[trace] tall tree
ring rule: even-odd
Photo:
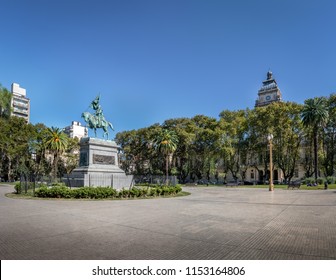
[[[56,179],[57,177],[57,173],[58,161],[61,155],[66,151],[68,143],[68,136],[60,129],[55,127],[51,127],[46,130],[45,141],[46,148],[53,154],[53,178]]]
[[[146,128],[142,128],[137,130],[127,131],[117,133],[115,141],[121,146],[122,154],[120,159],[121,167],[126,173],[130,173],[140,175],[147,175],[156,174],[160,165],[161,159],[157,155],[158,151],[153,148],[153,140],[158,133],[161,129],[160,124],[155,124]]]
[[[328,111],[326,101],[326,99],[322,97],[318,97],[306,100],[305,100],[303,108],[301,114],[302,121],[304,126],[312,129],[312,135],[314,143],[314,161],[315,181],[317,181],[318,175],[318,135],[321,129],[321,128],[325,126],[328,120]]]
[[[244,110],[232,111],[226,110],[220,113],[220,124],[222,129],[221,144],[221,151],[223,156],[224,168],[230,172],[234,180],[238,180],[238,178],[240,172],[243,178],[248,164],[248,152],[249,146],[247,141],[248,125],[247,119],[248,111]]]
[[[302,128],[302,124],[300,114],[302,106],[298,104],[289,102],[281,102],[272,104],[267,107],[272,124],[274,136],[274,162],[282,171],[286,182],[290,181],[294,174],[300,159],[300,148],[303,137]]]
[[[248,161],[250,166],[255,168],[259,172],[259,181],[265,181],[267,178],[267,172],[269,164],[268,149],[266,149],[267,143],[267,137],[270,133],[274,134],[273,130],[274,126],[272,120],[269,115],[269,108],[267,108],[273,104],[268,105],[268,106],[258,107],[253,110],[249,111],[247,117],[247,124],[248,128],[247,135],[247,139],[249,151]],[[258,168],[263,165],[263,170]]]
[[[12,180],[16,178],[18,174],[18,168],[20,164],[27,161],[31,155],[30,156],[29,149],[29,143],[33,136],[34,132],[34,128],[32,124],[27,124],[23,118],[14,117],[10,117],[9,119],[0,118],[0,164],[1,172],[8,180]]]
[[[10,118],[9,117],[11,113],[11,102],[12,94],[5,88],[0,84],[0,117],[6,118]]]
[[[187,118],[178,118],[174,119],[170,119],[165,121],[162,126],[167,129],[175,131],[178,137],[179,141],[176,151],[174,153],[175,160],[175,164],[177,171],[178,178],[180,182],[185,182],[191,171],[191,165],[193,154],[192,149],[192,145],[195,141],[195,127],[194,123],[191,119]]]
[[[322,136],[323,138],[323,143],[322,164],[325,177],[326,176],[333,176],[336,169],[336,126],[336,94],[331,94],[327,101],[329,117]]]
[[[175,132],[170,130],[164,129],[162,129],[162,131],[156,135],[155,139],[154,140],[154,146],[161,152],[162,152],[166,159],[166,183],[168,183],[169,161],[170,156],[172,155],[177,148],[178,142],[178,138]]]

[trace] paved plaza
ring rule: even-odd
[[[336,190],[316,191],[294,190],[277,190],[270,192],[266,189],[252,189],[216,187],[188,187],[183,189],[190,192],[191,196],[161,199],[86,201],[8,199],[5,194],[13,191],[13,186],[0,186],[0,259],[7,259],[136,259],[267,259],[336,259]]]

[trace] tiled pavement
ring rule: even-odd
[[[203,188],[195,187],[183,188],[192,195],[178,198],[116,201],[81,201],[12,199],[5,197],[5,193],[12,192],[14,187],[0,186],[0,259],[150,259],[307,259],[336,259],[336,191],[277,190],[270,192],[266,189],[248,189],[216,187]]]

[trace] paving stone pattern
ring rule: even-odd
[[[100,259],[239,259],[251,260],[260,259],[336,259],[336,191],[277,190],[270,192],[266,189],[250,189],[215,187],[188,187],[184,190],[191,192],[190,196],[176,198],[139,200],[103,201],[30,200],[6,198],[5,193],[13,192],[13,187],[0,185],[0,259],[51,259],[64,260],[85,259],[93,260]]]

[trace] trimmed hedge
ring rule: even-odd
[[[49,187],[43,186],[35,191],[35,196],[45,198],[60,198],[93,199],[116,198],[131,198],[148,197],[163,196],[174,195],[183,190],[180,186],[159,186],[143,188],[138,188],[134,187],[130,189],[123,189],[118,191],[112,188],[108,187],[83,187],[74,189],[70,189],[64,186],[55,186]]]
[[[323,182],[328,182],[328,184],[332,184],[336,183],[336,177],[328,176],[330,177],[323,178],[319,177],[317,180],[318,185],[322,185],[325,183]],[[311,177],[310,178],[306,178],[302,180],[302,183],[305,184],[313,184],[315,182],[315,178]]]

